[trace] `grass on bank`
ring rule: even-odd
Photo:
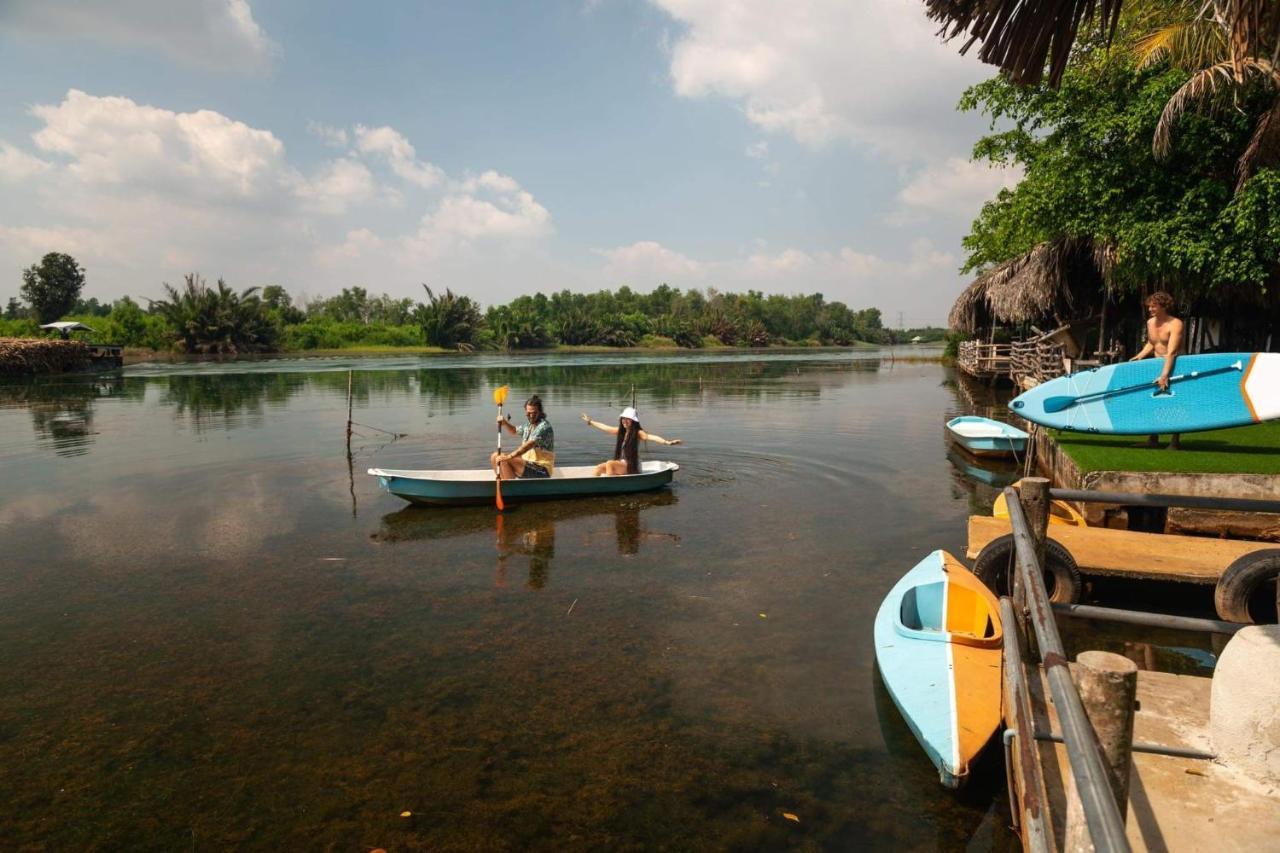
[[[1184,434],[1181,438],[1181,450],[1167,450],[1169,435],[1161,435],[1162,449],[1135,446],[1146,440],[1141,436],[1107,436],[1070,432],[1052,431],[1053,438],[1083,473],[1098,471],[1166,472],[1175,473],[1236,473],[1280,476],[1280,420],[1246,427]]]

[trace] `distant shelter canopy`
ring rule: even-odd
[[[71,332],[78,331],[96,332],[92,328],[82,323],[74,321],[58,321],[53,323],[43,324],[38,328],[57,331],[62,339],[68,339]]]

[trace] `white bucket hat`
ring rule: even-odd
[[[631,407],[626,407],[619,415],[619,419],[629,419],[638,422],[639,420],[638,414],[635,408]]]

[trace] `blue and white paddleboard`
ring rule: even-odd
[[[1192,432],[1248,425],[1280,417],[1280,353],[1220,353],[1182,356],[1176,358],[1167,394],[1154,385],[1163,368],[1164,358],[1154,358],[1105,366],[1049,381],[1013,399],[1009,408],[1026,420],[1051,428],[1091,433],[1131,435]]]

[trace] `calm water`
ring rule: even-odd
[[[872,620],[883,595],[903,572],[935,547],[963,553],[966,515],[988,506],[1003,471],[967,475],[947,454],[942,423],[976,404],[941,366],[846,352],[796,356],[330,359],[130,367],[121,374],[0,387],[0,825],[6,844],[57,849],[440,849],[843,848],[867,844],[915,849],[1013,849],[998,760],[959,796],[947,793],[882,690],[873,664]],[[687,444],[648,452],[681,463],[674,487],[652,495],[524,505],[497,522],[493,508],[417,509],[381,492],[366,467],[480,467],[494,444],[492,390],[508,382],[515,402],[540,392],[556,430],[560,465],[602,461],[613,441],[576,420],[580,411],[610,421],[634,389],[646,428]],[[344,446],[348,368],[354,368],[356,457],[349,467]]]

